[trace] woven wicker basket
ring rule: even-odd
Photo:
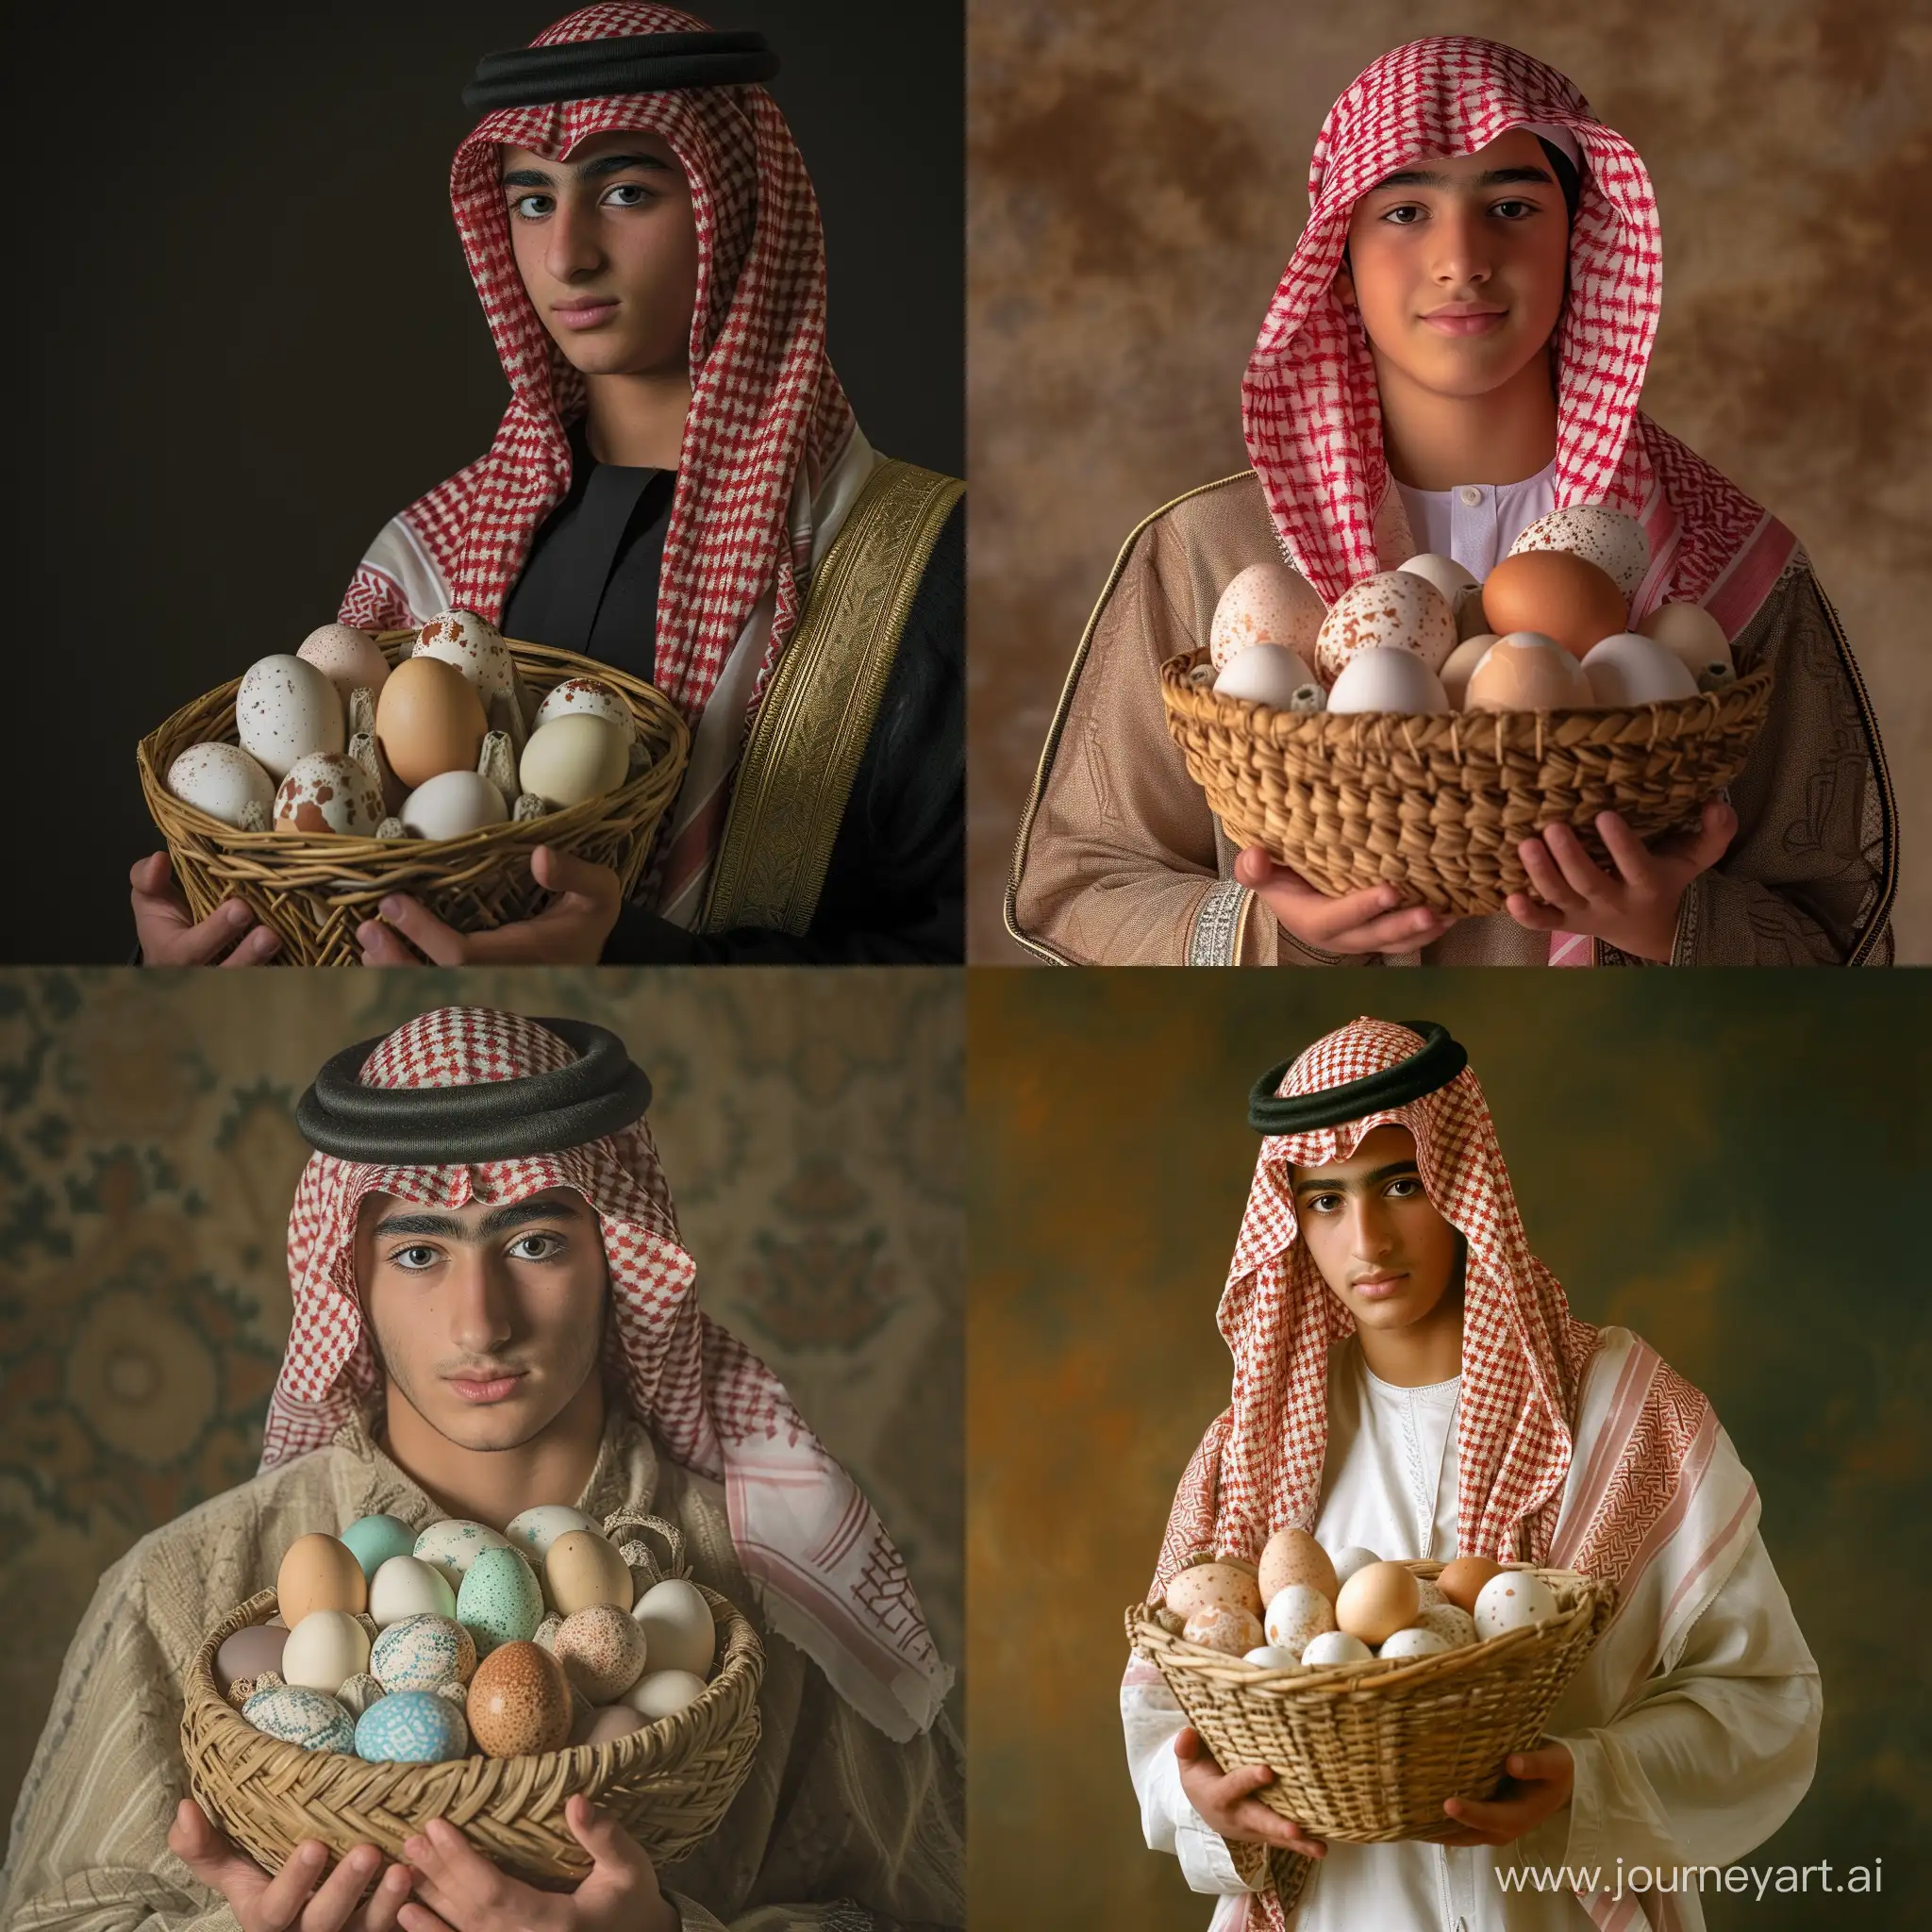
[[[1276,1778],[1257,1794],[1273,1808],[1324,1840],[1360,1844],[1440,1838],[1458,1829],[1441,1809],[1447,1797],[1488,1798],[1497,1790],[1507,1755],[1534,1747],[1553,1707],[1610,1618],[1613,1587],[1565,1570],[1537,1571],[1557,1594],[1560,1614],[1555,1621],[1415,1661],[1382,1660],[1306,1670],[1262,1670],[1168,1633],[1146,1605],[1126,1611],[1128,1641],[1150,1657],[1224,1770],[1269,1764]],[[1405,1567],[1432,1579],[1444,1566],[1417,1560]]]
[[[241,896],[283,941],[277,962],[309,966],[357,964],[356,928],[389,892],[409,893],[457,930],[474,932],[530,918],[549,897],[530,877],[528,858],[538,845],[549,844],[616,870],[626,895],[634,886],[660,820],[677,792],[689,750],[688,727],[661,692],[610,666],[546,646],[505,640],[527,687],[538,698],[567,677],[594,676],[621,692],[630,707],[649,764],[618,790],[534,820],[494,825],[458,839],[390,841],[237,830],[173,796],[163,781],[175,757],[193,743],[237,741],[233,703],[242,680],[227,683],[180,709],[141,741],[136,754],[143,792],[194,919],[202,920],[229,896]],[[417,633],[396,630],[375,639],[391,663],[398,662]]]
[[[1614,809],[1644,841],[1696,824],[1702,806],[1738,776],[1767,710],[1773,674],[1764,666],[1712,694],[1635,708],[1542,712],[1468,712],[1441,715],[1293,713],[1219,694],[1191,675],[1209,658],[1200,650],[1165,661],[1160,685],[1169,729],[1231,841],[1239,847],[1259,845],[1330,896],[1388,882],[1403,888],[1404,901],[1463,916],[1499,912],[1508,893],[1528,889],[1517,850],[1520,841],[1553,824],[1569,824],[1599,864],[1607,859],[1593,824],[1597,813]]]
[[[719,1629],[718,1663],[704,1695],[683,1710],[608,1743],[500,1760],[478,1756],[432,1765],[375,1762],[281,1742],[256,1730],[220,1694],[213,1674],[214,1655],[228,1635],[275,1614],[275,1592],[262,1591],[236,1608],[210,1633],[185,1674],[181,1740],[192,1794],[219,1829],[268,1871],[277,1871],[297,1843],[315,1838],[339,1855],[366,1841],[401,1859],[403,1843],[433,1817],[446,1817],[484,1857],[528,1882],[556,1890],[582,1879],[591,1861],[564,1821],[565,1800],[579,1791],[611,1811],[660,1868],[685,1857],[714,1830],[749,1774],[759,1740],[758,1694],[764,1665],[763,1647],[750,1621],[724,1598],[700,1585]]]

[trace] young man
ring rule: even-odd
[[[649,1932],[963,1923],[960,1766],[941,1702],[949,1682],[889,1535],[766,1367],[702,1314],[644,1113],[651,1089],[612,1034],[578,1024],[457,1008],[433,1012],[331,1059],[297,1112],[313,1144],[289,1223],[291,1336],[269,1411],[258,1476],[144,1538],[105,1575],[73,1644],[16,1811],[0,1907],[8,1927],[150,1926],[254,1932]],[[272,1876],[229,1844],[188,1796],[179,1743],[182,1671],[209,1628],[270,1579],[294,1539],[384,1511],[418,1526],[454,1515],[501,1527],[528,1506],[567,1500],[599,1520],[619,1509],[661,1515],[683,1528],[695,1575],[758,1622],[766,1648],[759,1748],[748,1780],[714,1837],[664,1875],[610,1816],[573,1799],[566,1823],[596,1863],[574,1894],[544,1893],[495,1871],[445,1823],[432,1824],[394,1864],[371,1845],[333,1862],[311,1843]]]
[[[487,58],[464,96],[485,114],[458,151],[451,177],[453,212],[512,396],[491,450],[386,525],[349,587],[340,619],[373,630],[418,625],[451,607],[475,610],[510,635],[603,659],[660,688],[692,729],[691,763],[637,897],[625,904],[612,870],[545,847],[532,869],[558,898],[536,919],[484,934],[459,935],[403,896],[358,933],[366,964],[593,963],[603,960],[955,962],[963,957],[963,485],[875,453],[859,429],[826,356],[825,252],[812,185],[778,108],[761,85],[777,68],[758,35],[705,33],[700,22],[658,5],[601,4],[569,15],[524,50]],[[159,854],[134,868],[134,905],[144,957],[153,963],[258,962],[275,945],[238,900],[193,927]]]
[[[1763,1842],[1793,1809],[1812,1779],[1821,1707],[1818,1674],[1757,1530],[1758,1495],[1705,1397],[1629,1331],[1583,1324],[1528,1246],[1482,1092],[1460,1047],[1439,1026],[1361,1019],[1257,1082],[1249,1120],[1265,1136],[1218,1321],[1235,1359],[1234,1403],[1208,1429],[1178,1489],[1151,1595],[1204,1556],[1257,1559],[1273,1531],[1299,1524],[1333,1552],[1356,1544],[1396,1561],[1474,1555],[1570,1569],[1615,1582],[1618,1611],[1553,1713],[1542,1743],[1510,1760],[1498,1796],[1448,1800],[1445,1843],[1325,1844],[1260,1803],[1265,1768],[1223,1774],[1149,1662],[1133,1658],[1121,1690],[1128,1756],[1150,1846],[1177,1854],[1191,1887],[1220,1896],[1212,1926],[1391,1932],[1690,1932],[1704,1924],[1693,1892],[1650,1904],[1617,1891],[1616,1867],[1726,1863]],[[1601,1868],[1604,1882],[1587,1896],[1497,1878],[1507,1867]]]
[[[1792,534],[1638,408],[1662,287],[1657,208],[1641,158],[1560,74],[1496,42],[1452,36],[1412,42],[1375,61],[1334,105],[1312,157],[1309,217],[1268,314],[1243,385],[1250,471],[1169,504],[1130,537],[1070,672],[1020,837],[1008,907],[1008,927],[1038,955],[1074,963],[1888,963],[1894,870],[1892,807],[1874,720],[1836,618]],[[1166,732],[1158,680],[1162,661],[1207,642],[1218,595],[1243,567],[1285,556],[1328,605],[1352,584],[1424,551],[1448,555],[1482,578],[1530,522],[1558,507],[1605,502],[1645,525],[1653,562],[1633,601],[1633,622],[1665,602],[1701,603],[1726,631],[1740,670],[1775,666],[1772,711],[1728,799],[1708,804],[1697,830],[1644,847],[1613,814],[1598,825],[1615,867],[1600,868],[1561,826],[1518,848],[1534,890],[1491,917],[1452,921],[1374,887],[1330,900],[1258,849],[1234,851]]]

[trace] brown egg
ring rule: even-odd
[[[569,1683],[556,1658],[532,1641],[513,1641],[499,1646],[479,1662],[466,1699],[466,1712],[473,1739],[488,1757],[504,1757],[535,1755],[562,1748],[572,1729],[573,1703]]]
[[[624,1693],[644,1672],[647,1646],[644,1630],[626,1610],[608,1604],[596,1604],[575,1612],[563,1621],[547,1648],[562,1666],[569,1679],[594,1705],[609,1704]]]
[[[412,658],[395,667],[376,698],[375,740],[396,778],[411,791],[442,773],[475,769],[488,727],[483,707],[475,688],[453,666],[436,658]]]
[[[367,1608],[367,1579],[354,1552],[333,1536],[316,1533],[298,1538],[286,1553],[278,1569],[276,1586],[277,1607],[287,1627],[291,1631],[312,1610],[333,1609],[356,1616]]]
[[[1240,1657],[1266,1642],[1265,1632],[1259,1619],[1239,1607],[1223,1603],[1202,1607],[1187,1618],[1182,1634],[1186,1641]]]
[[[1580,662],[1552,638],[1523,631],[1497,640],[1470,675],[1464,696],[1464,710],[1550,710],[1594,707],[1595,700]]]
[[[252,1624],[234,1633],[218,1647],[214,1661],[214,1674],[218,1688],[225,1693],[239,1680],[252,1678],[266,1670],[279,1673],[288,1630]]]
[[[1258,1588],[1263,1604],[1272,1604],[1279,1591],[1291,1584],[1303,1583],[1316,1590],[1333,1606],[1340,1587],[1333,1562],[1316,1540],[1307,1531],[1292,1526],[1274,1533],[1263,1550],[1258,1572]]]
[[[1168,1586],[1165,1597],[1165,1608],[1186,1619],[1198,1609],[1217,1605],[1227,1605],[1246,1611],[1258,1620],[1263,1605],[1256,1573],[1246,1565],[1225,1561],[1197,1564],[1179,1573]]]
[[[1578,661],[1600,640],[1627,628],[1628,604],[1615,581],[1599,566],[1564,551],[1524,551],[1506,558],[1493,568],[1482,587],[1482,603],[1488,628],[1501,637],[1516,631],[1533,631],[1555,639]]]
[[[1444,1567],[1436,1579],[1438,1589],[1447,1602],[1473,1616],[1474,1603],[1483,1587],[1501,1571],[1501,1565],[1484,1557],[1458,1557]]]
[[[1379,1644],[1395,1631],[1413,1623],[1421,1611],[1421,1594],[1414,1574],[1402,1563],[1384,1561],[1363,1566],[1341,1589],[1336,1605],[1337,1627],[1372,1646]]]
[[[544,1579],[553,1607],[567,1619],[594,1605],[608,1605],[627,1612],[633,1602],[634,1580],[614,1545],[598,1532],[574,1529],[555,1539],[543,1559]]]

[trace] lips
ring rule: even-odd
[[[488,1404],[503,1400],[517,1391],[524,1377],[524,1371],[485,1378],[449,1377],[449,1386],[467,1401],[478,1404]]]
[[[1422,319],[1425,325],[1442,333],[1459,336],[1476,335],[1490,332],[1503,325],[1506,311],[1494,308],[1476,309],[1446,308],[1426,314]]]
[[[1396,1274],[1364,1278],[1352,1284],[1352,1291],[1369,1300],[1376,1300],[1386,1298],[1399,1291],[1408,1277],[1404,1274]]]
[[[555,308],[552,312],[563,326],[581,329],[600,325],[616,314],[619,305],[615,300],[602,300]]]

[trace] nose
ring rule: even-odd
[[[464,1244],[458,1250],[448,1279],[451,1341],[454,1347],[470,1357],[488,1357],[498,1353],[513,1333],[510,1284],[491,1255],[477,1245]]]
[[[1436,282],[1447,290],[1461,286],[1478,287],[1488,280],[1492,266],[1480,207],[1457,199],[1441,211],[1431,225],[1431,238],[1436,244],[1431,272]]]
[[[546,226],[544,260],[546,271],[558,281],[566,283],[597,271],[604,263],[594,204],[587,205],[568,190],[558,197],[558,205]]]
[[[1351,1207],[1351,1245],[1353,1254],[1359,1262],[1373,1264],[1384,1261],[1392,1254],[1395,1244],[1391,1219],[1383,1201],[1378,1196],[1357,1198]]]

